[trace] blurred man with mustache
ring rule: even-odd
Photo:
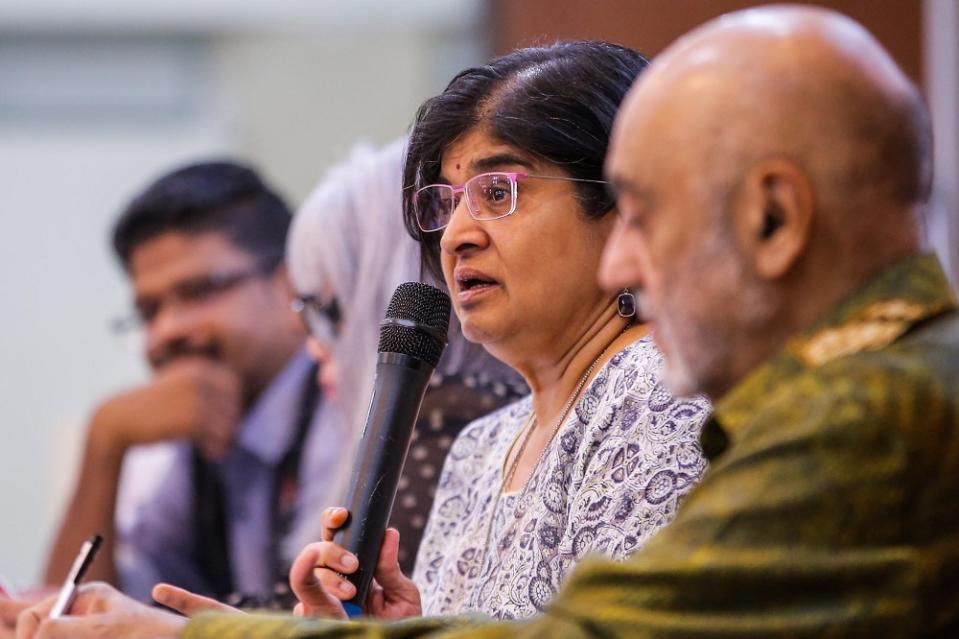
[[[143,329],[145,355],[154,374],[147,384],[109,398],[98,407],[89,423],[79,480],[47,564],[46,583],[57,584],[64,578],[83,539],[96,530],[105,536],[105,546],[91,569],[93,577],[116,583],[135,596],[144,598],[155,581],[168,580],[220,598],[235,591],[268,597],[283,574],[277,549],[294,516],[300,452],[316,412],[317,396],[310,361],[302,351],[304,331],[290,307],[291,295],[283,262],[285,241],[291,215],[286,205],[250,168],[229,162],[210,162],[183,167],[165,175],[134,197],[115,225],[112,245],[132,285],[135,310],[129,322]],[[121,562],[114,562],[114,523],[118,481],[123,460],[132,446],[177,441],[173,466],[154,496],[141,508],[125,546],[131,551]]]

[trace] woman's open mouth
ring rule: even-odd
[[[457,287],[457,298],[460,303],[471,302],[500,285],[497,281],[491,277],[481,272],[474,269],[464,268],[458,268],[455,273],[455,279]]]

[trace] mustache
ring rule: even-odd
[[[214,360],[219,360],[221,356],[221,349],[216,343],[197,343],[186,340],[177,340],[167,343],[161,351],[152,357],[150,362],[153,368],[159,369],[178,359],[188,357],[201,357]]]

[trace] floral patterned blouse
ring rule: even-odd
[[[699,479],[707,466],[699,445],[700,428],[711,408],[705,398],[673,398],[659,382],[662,357],[649,335],[620,351],[599,371],[548,446],[524,490],[500,495],[506,455],[530,417],[532,404],[529,396],[470,424],[457,437],[446,460],[412,577],[420,588],[425,616],[478,612],[504,619],[531,617],[550,600],[576,562],[591,552],[620,560],[634,552],[674,516],[681,498]]]

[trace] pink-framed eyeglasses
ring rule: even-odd
[[[433,184],[422,187],[415,192],[413,202],[417,223],[420,229],[425,232],[440,231],[448,225],[452,215],[461,198],[465,194],[468,212],[473,219],[483,221],[501,219],[514,213],[517,205],[518,181],[528,179],[538,179],[605,184],[605,181],[558,176],[531,175],[523,172],[490,172],[477,175],[460,185]]]

